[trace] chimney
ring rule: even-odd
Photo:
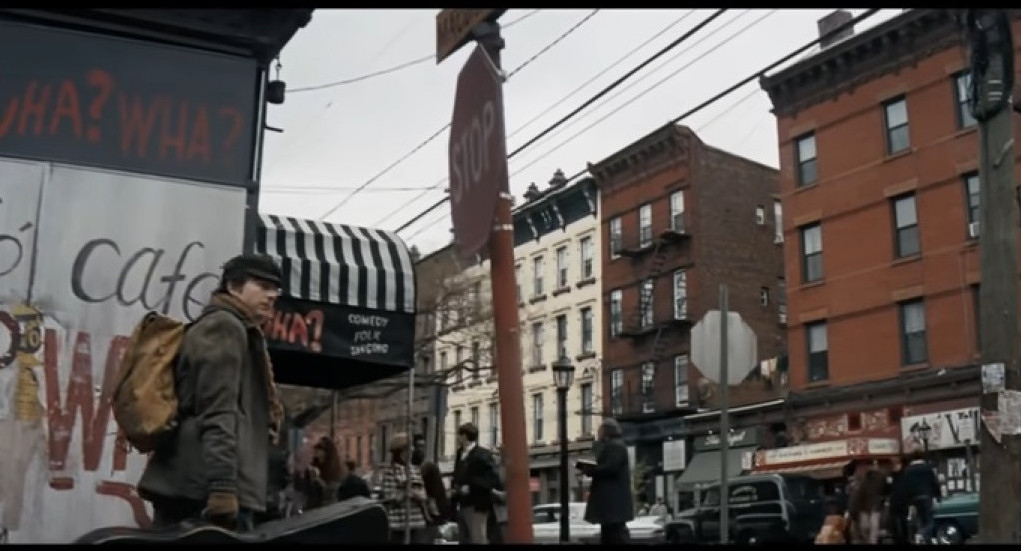
[[[538,188],[534,182],[530,183],[526,191],[523,195],[526,202],[530,202],[536,199],[542,195]]]
[[[550,189],[557,189],[563,187],[568,182],[562,170],[558,168],[549,182]]]
[[[825,49],[842,40],[854,35],[854,30],[853,25],[844,28],[835,33],[834,32],[837,28],[853,20],[853,15],[847,10],[839,9],[819,20],[817,24],[821,40],[820,44],[820,49]]]

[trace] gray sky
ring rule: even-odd
[[[299,93],[295,89],[354,78],[435,54],[435,10],[375,10],[319,9],[283,51],[281,77],[290,88],[284,106],[270,106],[269,125],[285,129],[283,133],[268,133],[263,169],[261,211],[318,220],[350,194],[450,122],[458,73],[472,48],[467,46],[437,66],[434,60],[350,84]],[[558,167],[569,177],[620,149],[817,37],[817,21],[833,9],[730,10],[559,128],[510,160],[511,190],[519,198],[530,182],[544,186]],[[601,10],[507,81],[504,90],[509,153],[706,18],[715,10]],[[390,229],[396,228],[442,197],[446,186],[448,133],[444,132],[334,211],[325,221]],[[768,98],[755,82],[744,87],[683,121],[709,144],[771,166],[778,166],[776,128]],[[504,39],[503,68],[510,73],[591,13],[587,10],[508,10],[501,18]],[[450,242],[448,204],[399,234],[426,253]],[[855,28],[859,32],[897,15],[901,10],[883,10]],[[647,45],[618,60],[657,34]]]

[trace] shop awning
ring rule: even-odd
[[[701,484],[720,480],[721,463],[723,455],[721,450],[709,450],[696,453],[684,471],[677,479],[676,484],[681,487],[690,487]],[[737,447],[729,449],[727,455],[728,477],[741,475],[744,471],[743,458],[745,453],[754,451],[756,447]]]
[[[274,318],[264,326],[277,382],[305,386],[340,389],[366,384],[404,372],[414,366],[416,291],[414,264],[404,242],[393,233],[375,229],[326,223],[261,213],[256,233],[255,251],[271,256],[280,263],[284,276]]]
[[[754,474],[800,474],[823,480],[842,478],[844,471],[850,460],[840,460],[806,465],[786,466],[766,467],[754,470]]]

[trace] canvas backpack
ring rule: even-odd
[[[190,325],[155,312],[148,312],[134,329],[121,361],[121,365],[112,398],[112,410],[114,418],[129,444],[142,453],[154,451],[165,436],[177,427],[178,398],[175,386],[175,371],[184,334]]]

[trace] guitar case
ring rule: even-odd
[[[344,501],[314,509],[296,516],[264,523],[247,533],[237,533],[207,523],[189,522],[176,527],[157,530],[145,530],[137,528],[119,527],[100,528],[78,538],[74,544],[148,544],[159,543],[182,544],[272,543],[331,543],[372,544],[389,542],[389,522],[384,508],[377,501],[361,497],[356,497]]]

